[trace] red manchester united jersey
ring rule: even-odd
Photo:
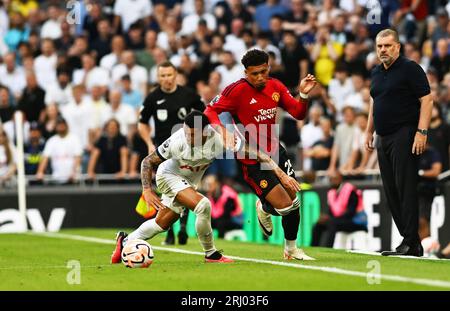
[[[259,90],[254,87],[245,79],[241,79],[225,88],[222,93],[214,98],[209,104],[204,112],[208,117],[212,124],[220,124],[218,114],[225,112],[229,112],[233,117],[235,123],[243,126],[238,127],[241,133],[249,143],[257,146],[260,150],[272,155],[278,151],[279,142],[275,127],[276,122],[277,108],[280,107],[284,109],[296,119],[304,119],[307,107],[307,102],[302,100],[298,101],[292,96],[284,84],[277,79],[269,78],[264,89]],[[244,164],[255,164],[255,160],[237,158]]]

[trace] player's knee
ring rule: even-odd
[[[158,231],[160,231],[159,233],[166,231],[170,228],[171,224],[167,223],[166,223],[163,221],[161,221],[155,220],[155,222],[161,230]]]
[[[275,209],[277,213],[281,215],[281,216],[285,216],[298,209],[298,205],[296,204],[292,204],[281,208]]]
[[[211,213],[211,205],[210,200],[204,197],[199,201],[194,209],[194,213],[197,215],[210,215]]]

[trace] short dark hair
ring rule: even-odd
[[[194,128],[203,130],[206,127],[210,124],[209,120],[207,116],[201,112],[197,110],[192,110],[185,118],[184,123],[190,128],[194,129]]]
[[[177,70],[177,69],[174,64],[169,61],[165,61],[163,62],[157,66],[157,70],[158,69],[162,67],[164,68],[171,67],[176,70]]]
[[[268,64],[269,56],[267,53],[261,50],[256,49],[252,49],[252,50],[247,51],[245,55],[242,58],[241,62],[243,66],[247,69],[250,66],[258,66],[264,64]]]

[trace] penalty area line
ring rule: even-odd
[[[279,266],[330,273],[349,276],[367,278],[369,273],[358,271],[348,270],[335,267],[319,266],[308,265],[296,263],[276,261],[227,255],[227,257],[234,260]],[[405,283],[444,288],[450,289],[450,282],[441,280],[408,277],[396,275],[379,274],[379,278],[382,280]],[[114,245],[115,241],[114,240],[92,237],[78,235],[59,233],[26,233],[32,235],[54,238],[74,240],[88,242],[103,244]],[[204,256],[204,252],[198,252],[173,248],[162,247],[156,246],[152,246],[153,249],[163,251],[193,255],[199,255]],[[374,275],[370,273],[370,277],[374,278]]]

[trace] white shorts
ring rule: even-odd
[[[160,193],[161,193],[162,204],[169,208],[177,214],[181,214],[183,210],[184,206],[183,206],[175,200],[175,198],[179,192],[190,187],[196,189],[197,187],[191,184],[189,180],[177,175],[168,173],[156,174],[156,184]]]

